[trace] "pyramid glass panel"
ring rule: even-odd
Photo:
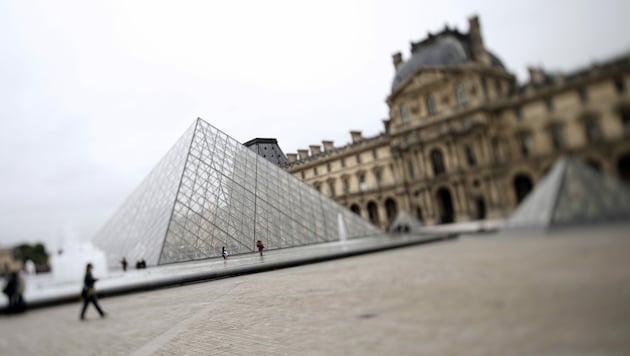
[[[221,256],[221,249],[224,245],[232,255],[255,252],[256,240],[262,240],[267,250],[340,240],[340,222],[348,239],[381,234],[380,230],[239,143],[199,118],[159,163],[156,167],[95,237],[95,243],[106,251],[109,263],[115,265],[123,256],[132,261],[143,259],[150,265],[188,261]]]

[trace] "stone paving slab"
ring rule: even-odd
[[[86,322],[78,321],[79,303],[29,311],[24,315],[0,318],[0,355],[356,355],[630,355],[630,234],[626,231],[610,232],[582,231],[554,237],[504,238],[494,236],[458,239],[442,243],[416,246],[268,272],[102,299],[101,303],[110,316],[101,320],[91,308]]]

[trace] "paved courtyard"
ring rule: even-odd
[[[602,232],[588,230],[568,236],[549,238],[466,237],[456,240],[403,248],[322,263],[177,287],[102,299],[101,304],[110,315],[101,320],[93,309],[89,309],[87,322],[78,321],[79,303],[29,311],[24,315],[0,318],[0,355],[384,355],[630,355],[630,237],[628,232]]]

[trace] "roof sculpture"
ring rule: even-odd
[[[201,119],[197,119],[150,173],[94,238],[94,243],[106,251],[109,265],[116,265],[123,256],[131,261],[143,259],[150,265],[188,261],[221,256],[221,249],[224,245],[231,254],[254,252],[256,240],[263,240],[266,249],[275,249],[339,240],[338,220],[344,221],[348,239],[380,234],[378,229],[347,209],[336,203]]]

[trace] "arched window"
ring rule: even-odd
[[[455,218],[453,203],[452,198],[450,192],[447,188],[441,188],[437,193],[437,198],[438,208],[440,219],[440,224],[450,223],[454,222],[454,216]]]
[[[532,180],[526,175],[521,174],[516,176],[513,183],[514,185],[515,194],[517,199],[517,203],[520,203],[529,193],[532,190],[533,186]]]
[[[431,151],[431,159],[434,172],[434,175],[437,176],[441,175],[445,173],[445,167],[442,153],[439,149],[435,149]]]
[[[626,154],[619,158],[618,162],[617,163],[617,167],[620,178],[624,181],[628,183],[630,183],[630,153],[626,153]]]
[[[388,220],[388,224],[391,224],[396,217],[397,213],[397,205],[395,201],[391,198],[388,198],[385,202],[385,206]]]
[[[361,211],[359,206],[357,204],[353,204],[352,206],[351,204],[350,210],[356,214],[360,216]]]
[[[369,201],[367,205],[369,219],[374,225],[378,225],[379,224],[378,211],[376,203],[372,201]]]

